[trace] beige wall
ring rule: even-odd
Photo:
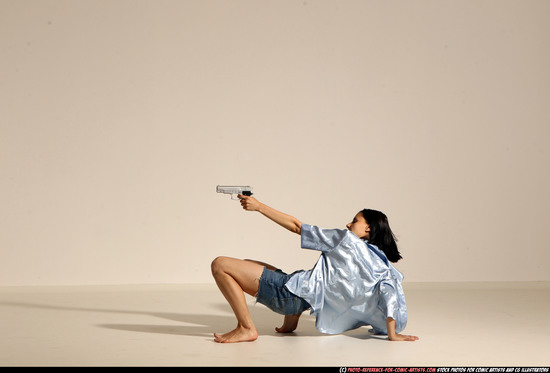
[[[209,262],[218,255],[260,259],[288,270],[311,267],[319,254],[299,248],[299,237],[283,230],[258,214],[241,211],[239,203],[214,192],[217,184],[252,184],[257,198],[306,222],[328,228],[343,227],[357,211],[367,206],[387,212],[405,259],[397,265],[409,281],[550,281],[549,197],[550,73],[550,1],[427,1],[87,0],[0,0],[0,285],[37,285],[211,282]]]

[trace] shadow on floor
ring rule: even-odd
[[[212,309],[216,310],[216,314],[195,314],[139,311],[98,308],[90,308],[17,302],[0,302],[0,306],[20,307],[50,310],[85,312],[93,312],[136,315],[144,315],[179,323],[187,324],[185,325],[147,324],[95,324],[94,326],[101,328],[142,333],[151,333],[203,337],[213,340],[213,332],[224,333],[233,329],[236,325],[236,320],[228,304],[216,303],[211,305]],[[249,304],[249,309],[253,320],[260,335],[269,335],[281,337],[296,336],[325,336],[315,328],[315,321],[306,310],[302,316],[296,332],[283,334],[275,332],[275,327],[282,325],[283,316],[277,314],[260,304]],[[343,334],[351,337],[361,339],[384,339],[384,336],[375,336],[369,332],[367,328],[363,327]]]

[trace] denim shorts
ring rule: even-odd
[[[301,271],[295,272],[289,275],[278,269],[274,271],[264,268],[263,272],[260,279],[258,292],[257,295],[257,302],[262,303],[274,312],[284,315],[297,315],[310,308],[310,304],[302,298],[295,295],[285,288],[285,284],[294,274]]]

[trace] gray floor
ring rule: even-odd
[[[430,283],[404,284],[409,312],[409,323],[405,332],[421,337],[418,342],[390,342],[383,337],[369,335],[367,326],[335,337],[316,332],[313,319],[308,315],[304,315],[296,332],[289,335],[278,335],[273,328],[281,324],[282,318],[248,297],[250,310],[261,336],[255,343],[223,344],[213,343],[212,332],[227,332],[236,325],[233,315],[215,285],[158,285],[55,287],[0,287],[0,366],[292,366],[550,366],[550,283]]]

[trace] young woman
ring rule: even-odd
[[[303,248],[321,251],[321,256],[311,270],[287,274],[272,266],[258,261],[219,257],[212,262],[212,273],[220,290],[230,305],[237,319],[237,328],[225,334],[214,334],[216,342],[224,343],[254,341],[258,335],[247,306],[244,292],[256,297],[259,302],[276,312],[285,315],[283,325],[275,330],[280,333],[288,333],[295,330],[302,312],[311,308],[311,314],[316,316],[316,326],[319,331],[329,334],[337,334],[366,325],[372,326],[375,334],[387,334],[391,341],[415,341],[419,337],[399,334],[405,328],[407,321],[407,312],[402,286],[403,275],[390,264],[401,258],[386,216],[379,211],[366,209],[357,213],[346,229],[323,229],[303,223],[294,217],[273,209],[250,196],[239,195],[242,207],[248,211],[257,211],[281,226],[301,236],[301,244]]]

